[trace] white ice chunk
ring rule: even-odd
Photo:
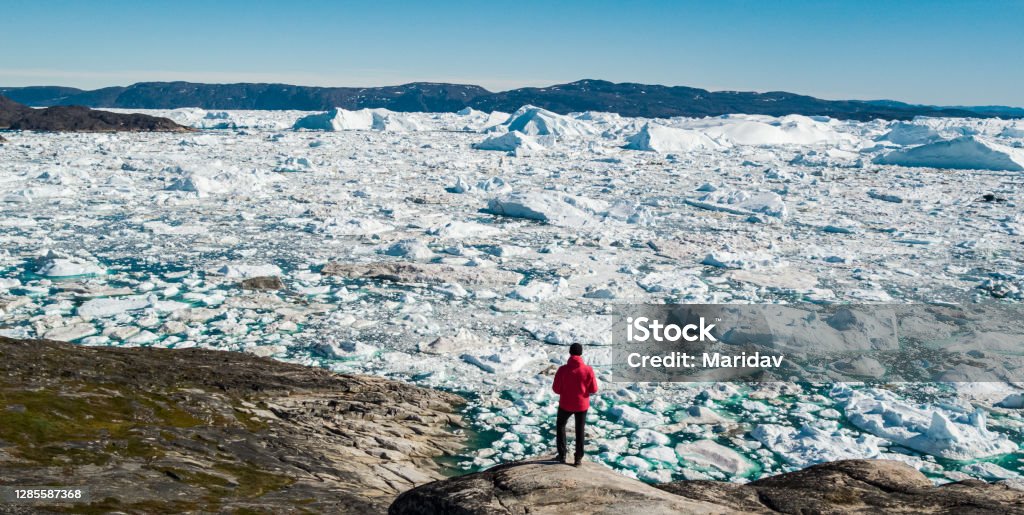
[[[595,215],[603,215],[603,211],[608,208],[602,204],[584,198],[547,192],[514,192],[495,197],[489,201],[487,211],[497,215],[518,218],[523,218],[543,221],[556,226],[577,228],[596,224]]]
[[[608,413],[620,423],[627,426],[649,428],[665,424],[664,418],[660,415],[641,410],[632,406],[621,404],[612,407]]]
[[[97,263],[85,261],[77,258],[65,257],[52,251],[49,252],[36,260],[36,273],[48,277],[68,277],[90,275],[101,275],[106,273],[106,269]]]
[[[755,470],[755,465],[736,451],[711,440],[701,440],[699,441],[679,444],[675,448],[676,453],[679,457],[680,461],[701,468],[714,468],[734,476],[743,476]]]
[[[88,320],[96,318],[103,318],[112,316],[130,311],[134,311],[144,309],[150,305],[149,301],[146,297],[136,296],[134,297],[108,298],[99,298],[88,300],[78,307],[77,314],[84,319]]]
[[[802,467],[825,462],[847,459],[870,459],[879,458],[882,452],[880,447],[885,441],[872,435],[862,435],[854,436],[842,430],[832,420],[820,427],[805,425],[799,429],[773,424],[760,424],[750,433],[753,437],[792,465]]]
[[[559,345],[570,345],[574,343],[601,346],[611,345],[612,317],[601,315],[586,315],[583,316],[552,320],[528,320],[523,325],[523,329],[530,333],[535,339],[548,343]]]
[[[865,431],[912,449],[946,459],[961,460],[977,459],[1006,454],[1018,450],[1018,446],[1005,435],[987,429],[985,412],[978,410],[970,412],[956,411],[929,405],[915,405],[900,399],[893,392],[878,389],[852,390],[844,387],[837,391],[839,395],[848,397],[842,406],[851,423]]]
[[[696,200],[686,200],[688,204],[704,209],[748,215],[753,214],[761,214],[785,220],[788,216],[788,208],[780,195],[770,191],[750,191],[728,188],[719,188],[702,196]]]
[[[481,352],[472,352],[461,355],[463,360],[478,367],[487,372],[500,375],[514,374],[530,364],[547,361],[547,354],[541,349],[529,349],[503,347],[498,349]]]
[[[685,271],[673,271],[671,272],[651,272],[637,280],[637,284],[646,291],[652,293],[664,293],[681,296],[706,294],[709,290],[707,284],[702,281],[697,273],[689,273]]]
[[[512,152],[518,155],[527,155],[545,150],[545,145],[534,138],[516,131],[512,131],[498,136],[493,136],[473,145],[473,148],[479,150]]]
[[[232,264],[223,266],[216,272],[228,278],[239,279],[255,277],[274,276],[279,276],[283,273],[278,266],[267,264]]]
[[[527,302],[539,302],[555,298],[568,296],[570,290],[567,282],[564,278],[560,278],[554,282],[547,282],[536,280],[532,281],[526,285],[518,286],[510,293],[510,297]]]

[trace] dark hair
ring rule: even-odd
[[[570,355],[577,356],[582,355],[583,349],[582,345],[578,343],[573,343],[570,347],[569,351]]]

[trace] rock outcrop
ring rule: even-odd
[[[180,125],[168,119],[135,113],[116,113],[79,106],[57,106],[40,109],[35,109],[13,101],[0,95],[0,129],[63,132],[110,132],[133,131],[185,132],[193,130]]]
[[[39,340],[29,341],[0,338],[0,485],[41,485],[88,486],[91,503],[74,506],[74,512],[171,513],[189,512],[330,513],[381,513],[400,492],[443,476],[436,458],[459,451],[464,440],[454,429],[462,423],[455,411],[461,397],[372,377],[352,376],[235,353],[193,349],[95,348]],[[71,504],[33,504],[31,513],[49,513],[72,509]],[[0,504],[0,514],[16,506]]]
[[[284,284],[280,277],[276,276],[259,276],[245,279],[241,281],[240,285],[242,289],[253,290],[279,290],[284,289]]]
[[[623,476],[598,464],[586,463],[578,469],[552,461],[527,461],[498,466],[486,471],[423,485],[399,496],[388,510],[391,515],[461,514],[526,514],[587,513],[621,514],[700,513],[823,514],[926,513],[1024,513],[1024,492],[1003,485],[971,480],[936,487],[920,472],[901,462],[882,460],[849,460],[817,465],[795,472],[769,477],[744,485],[712,481],[682,481],[659,485],[649,485]]]

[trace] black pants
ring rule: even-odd
[[[586,418],[587,411],[571,412],[559,408],[557,413],[556,422],[556,440],[558,456],[563,457],[567,455],[567,448],[565,426],[571,415],[575,418],[575,458],[582,458],[584,454],[584,438]]]

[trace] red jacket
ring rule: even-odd
[[[559,406],[562,410],[575,412],[588,410],[590,402],[588,397],[598,391],[598,384],[592,368],[584,363],[581,356],[570,356],[568,362],[557,370],[553,385],[553,391],[560,396],[559,401]]]

